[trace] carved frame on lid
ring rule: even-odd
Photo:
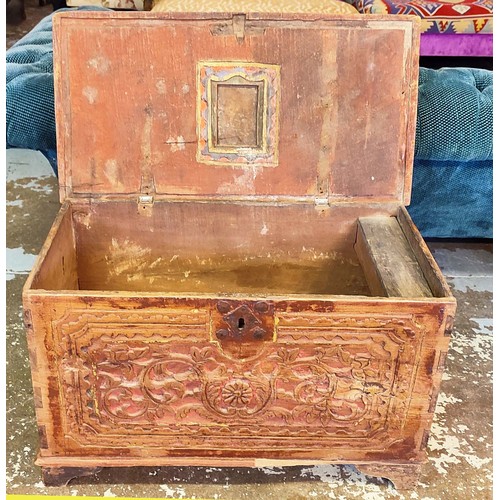
[[[278,145],[280,82],[280,65],[240,62],[200,61],[197,66],[197,130],[198,140],[197,161],[206,164],[226,166],[246,166],[250,165],[272,167],[278,165]],[[222,140],[220,136],[221,122],[225,122],[227,127],[240,136],[231,140]],[[220,98],[223,90],[234,93],[234,96],[225,106]]]

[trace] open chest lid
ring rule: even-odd
[[[67,198],[146,198],[330,204],[342,202],[409,204],[415,132],[418,67],[418,25],[415,17],[293,14],[87,12],[60,13],[54,17],[54,47],[56,114],[61,201]]]

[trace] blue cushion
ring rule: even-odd
[[[416,146],[415,159],[447,161],[468,161],[491,160],[493,153],[493,72],[484,69],[454,68],[444,68],[437,70],[420,68],[417,119]]]
[[[424,160],[415,160],[411,205],[407,208],[416,225],[424,237],[447,238],[493,238],[493,181],[493,162],[489,160],[468,162],[463,162]]]
[[[10,48],[6,53],[6,122],[7,146],[41,150],[56,149],[56,143],[54,100],[52,30],[52,18],[54,13],[42,19],[35,28]],[[82,7],[77,10],[109,10],[99,7]],[[74,9],[58,9],[62,11]]]

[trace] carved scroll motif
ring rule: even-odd
[[[412,364],[421,338],[416,325],[408,318],[349,318],[331,315],[311,319],[284,315],[282,332],[285,342],[290,328],[302,337],[296,344],[268,342],[256,357],[237,360],[227,357],[217,341],[209,342],[205,312],[196,315],[164,314],[163,320],[166,324],[158,323],[160,317],[137,313],[96,313],[64,318],[58,326],[65,348],[61,348],[60,387],[67,405],[67,432],[80,442],[121,446],[117,437],[127,435],[128,443],[139,442],[154,446],[166,443],[154,436],[169,440],[169,446],[180,446],[177,436],[188,434],[193,443],[206,441],[206,436],[267,437],[322,438],[311,443],[311,447],[319,447],[329,440],[338,443],[357,441],[356,446],[387,446],[384,438],[390,430],[393,437],[403,427],[415,368]]]

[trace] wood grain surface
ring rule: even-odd
[[[248,15],[237,37],[231,14],[193,15],[178,20],[174,14],[124,13],[85,13],[58,14],[54,20],[55,79],[61,197],[119,194],[131,196],[139,192],[142,176],[153,177],[157,195],[210,196],[224,199],[232,195],[267,198],[277,196],[314,198],[322,195],[333,202],[342,200],[407,202],[410,187],[416,102],[415,78],[418,67],[418,32],[411,17],[396,20],[371,16],[369,22],[357,16],[299,15]],[[210,165],[196,161],[198,135],[196,106],[198,97],[197,63],[212,60],[278,65],[281,70],[280,98],[275,111],[279,124],[278,151],[279,163],[275,167]]]
[[[365,273],[371,276],[370,288],[375,295],[402,297],[406,296],[417,297],[422,296],[431,297],[432,293],[422,272],[408,241],[395,217],[363,217],[358,220],[358,231],[356,246],[360,260],[364,265]]]
[[[440,271],[402,204],[409,202],[415,120],[419,32],[411,18],[252,13],[171,14],[83,12],[54,16],[56,103],[61,199],[65,201],[24,289],[23,299],[40,441],[39,463],[47,483],[56,484],[106,466],[175,465],[266,466],[273,464],[354,463],[364,472],[390,478],[401,489],[413,486],[426,459],[426,449],[456,305]],[[233,149],[238,166],[196,161],[205,133],[212,133],[218,149]],[[278,145],[267,166],[258,166],[256,150]],[[203,129],[210,105],[215,126]],[[217,96],[213,103],[203,92],[214,85]],[[204,155],[219,161],[217,150]],[[212,72],[214,84],[202,79]]]

